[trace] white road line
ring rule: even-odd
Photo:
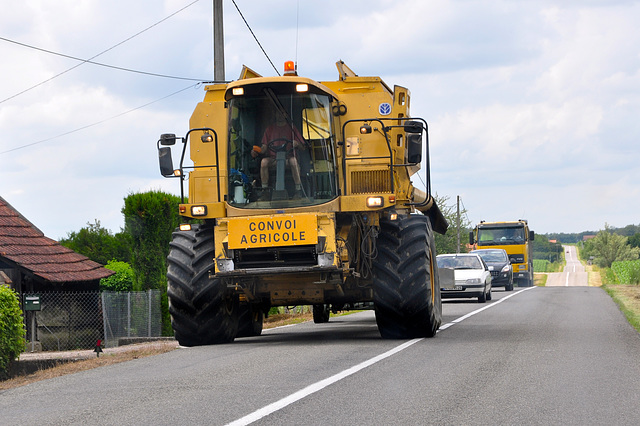
[[[228,424],[227,426],[235,426],[248,425],[286,407],[291,404],[323,389],[330,385],[358,372],[400,352],[409,347],[425,339],[426,338],[417,338],[406,342],[382,354],[354,366],[332,376],[310,385],[290,395],[249,414]],[[439,332],[448,328],[478,313],[497,305],[510,298],[524,291],[532,289],[536,287],[530,287],[514,293],[484,307],[463,316],[451,322],[441,326],[438,331]]]

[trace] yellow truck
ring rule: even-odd
[[[441,322],[441,300],[435,255],[434,231],[444,233],[448,225],[431,195],[427,121],[410,116],[410,90],[399,86],[391,88],[379,77],[360,77],[341,61],[337,62],[338,80],[321,82],[297,75],[295,64],[286,62],[284,76],[263,77],[245,66],[236,82],[205,85],[204,100],[195,107],[186,136],[164,133],[157,142],[161,175],[179,180],[183,202],[178,207],[186,222],[173,234],[167,270],[169,307],[175,336],[181,344],[189,346],[231,342],[237,337],[261,335],[264,317],[273,306],[313,305],[313,318],[316,323],[329,321],[330,312],[360,306],[374,307],[379,333],[385,338],[409,338],[434,335]],[[423,182],[425,190],[414,187],[411,178],[414,174]],[[172,151],[179,152],[179,163],[174,166]]]
[[[481,221],[469,234],[469,244],[476,249],[504,249],[507,253],[513,268],[513,279],[517,282],[519,286],[527,287],[533,285],[533,272],[532,245],[535,235],[529,228],[527,220],[518,220],[516,221],[494,222]]]

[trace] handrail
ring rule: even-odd
[[[185,199],[184,194],[184,182],[186,177],[183,171],[193,169],[206,168],[211,167],[216,169],[216,177],[218,201],[219,203],[221,201],[220,182],[221,176],[220,178],[218,135],[214,129],[206,127],[194,128],[189,130],[185,136],[180,139],[182,139],[183,147],[179,166],[181,183],[181,199],[183,204]],[[186,143],[190,134],[195,131],[202,131],[204,132],[209,131],[213,133],[215,145],[215,164],[185,167],[183,166],[187,145]]]
[[[342,127],[342,153],[343,195],[347,195],[347,180],[346,163],[347,159],[346,152],[346,142],[345,129],[347,124],[354,122],[379,122],[382,127],[389,152],[389,156],[373,157],[357,157],[349,158],[349,160],[375,159],[380,158],[389,158],[391,190],[394,193],[394,184],[393,173],[394,167],[404,167],[418,164],[393,164],[392,151],[391,145],[389,139],[388,130],[397,127],[403,127],[403,124],[385,126],[384,121],[405,121],[414,120],[422,122],[425,135],[426,162],[425,173],[425,183],[427,194],[431,195],[430,166],[430,159],[428,129],[428,124],[425,119],[417,117],[391,117],[387,118],[377,118],[357,119],[347,120]],[[428,204],[430,197],[426,197],[424,201],[420,203],[407,203],[407,205],[415,206],[419,207]]]

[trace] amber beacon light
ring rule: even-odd
[[[295,64],[293,61],[286,61],[284,64],[284,75],[289,76],[296,76],[297,74]]]

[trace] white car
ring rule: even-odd
[[[487,265],[483,259],[477,254],[469,253],[461,253],[459,254],[443,254],[436,257],[439,273],[441,292],[442,298],[470,298],[477,297],[480,304],[492,299],[491,292],[491,274]]]

